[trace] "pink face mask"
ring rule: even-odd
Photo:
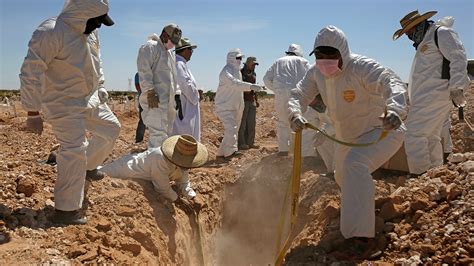
[[[338,65],[340,60],[336,59],[317,59],[316,61],[316,65],[320,71],[324,76],[329,78],[335,76],[341,72]]]
[[[174,48],[175,46],[171,41],[169,38],[165,45],[165,47],[169,50]]]

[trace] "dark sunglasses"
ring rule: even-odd
[[[236,60],[242,60],[242,56],[238,57],[236,57]]]

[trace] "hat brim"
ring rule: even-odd
[[[182,47],[176,48],[175,47],[175,51],[180,51],[188,48],[195,49],[197,48],[197,45],[187,45]]]
[[[106,15],[102,18],[102,24],[104,24],[106,26],[111,26],[115,24],[114,22],[108,14],[104,14]]]
[[[197,141],[197,154],[193,156],[187,156],[175,151],[176,144],[180,135],[176,135],[171,137],[170,137],[164,141],[161,147],[161,150],[164,156],[175,165],[186,168],[194,168],[199,167],[203,165],[207,162],[208,158],[208,152],[205,146]]]
[[[421,22],[432,17],[433,16],[438,12],[436,11],[429,11],[419,17],[411,22],[406,26],[396,31],[393,35],[393,40],[396,40],[408,31]]]

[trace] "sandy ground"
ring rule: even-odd
[[[195,190],[203,196],[207,205],[198,215],[189,215],[171,203],[162,201],[149,182],[133,180],[119,180],[108,178],[88,184],[87,197],[84,205],[89,221],[88,225],[57,227],[46,220],[54,208],[54,186],[56,168],[44,163],[51,149],[56,143],[49,124],[41,137],[23,131],[25,114],[19,110],[20,116],[15,118],[4,113],[0,115],[0,264],[55,263],[148,263],[154,265],[263,265],[273,263],[277,250],[277,226],[287,185],[291,173],[292,157],[276,157],[276,121],[272,99],[263,99],[257,114],[257,143],[261,148],[246,151],[243,156],[224,164],[214,159],[223,127],[213,112],[212,103],[202,102],[202,138],[210,153],[209,161],[204,167],[192,170],[190,176]],[[417,179],[408,179],[400,172],[379,170],[374,173],[376,189],[377,240],[384,253],[377,263],[431,263],[466,264],[473,263],[474,251],[473,219],[474,209],[474,136],[463,123],[459,123],[453,110],[453,133],[456,156],[452,156],[448,164],[430,171]],[[313,158],[304,161],[297,223],[291,235],[292,244],[285,261],[286,265],[351,264],[355,261],[337,261],[332,255],[342,240],[339,231],[340,191],[333,179],[318,174],[326,171],[321,159]],[[110,160],[143,148],[133,144],[137,119],[136,110],[123,110],[117,105],[113,108],[123,126]],[[467,107],[466,117],[474,120],[473,104]],[[474,102],[474,95],[470,92],[470,103]]]

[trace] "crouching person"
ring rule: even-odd
[[[196,168],[206,164],[208,157],[208,152],[205,146],[197,141],[190,135],[176,135],[166,139],[163,143],[161,147],[148,149],[142,153],[127,155],[101,167],[100,170],[113,178],[119,178],[123,179],[134,178],[148,180],[152,182],[156,191],[161,195],[173,202],[184,204],[188,207],[193,207],[198,210],[205,206],[201,198],[196,196],[196,192],[192,188],[188,176],[188,170],[191,168]],[[175,183],[176,191],[172,188],[170,180]]]

